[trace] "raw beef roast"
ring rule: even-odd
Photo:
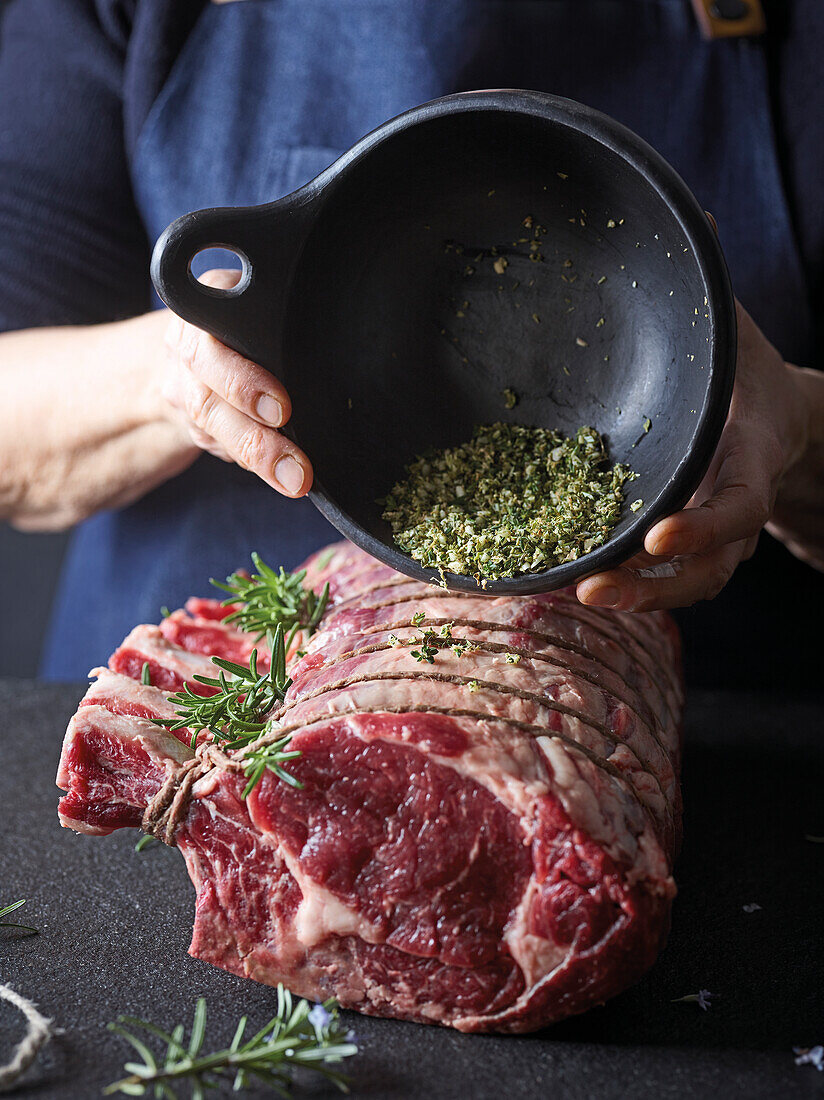
[[[651,967],[667,930],[674,886],[670,871],[680,831],[679,744],[682,697],[677,630],[665,613],[625,614],[582,607],[569,590],[522,598],[453,593],[408,580],[346,543],[311,557],[306,582],[317,591],[328,580],[331,598],[318,630],[289,668],[293,681],[277,719],[300,754],[287,768],[304,786],[297,790],[268,771],[244,800],[245,774],[204,733],[193,753],[187,729],[172,733],[153,720],[176,717],[167,693],[180,689],[195,674],[215,675],[210,654],[248,663],[254,638],[221,622],[228,611],[213,600],[195,599],[156,626],[137,626],[101,670],[68,726],[58,777],[62,824],[93,835],[143,824],[180,848],[198,895],[191,954],[228,970],[317,999],[333,995],[345,1006],[361,1012],[453,1026],[464,1031],[528,1031],[584,1010],[622,990]],[[408,639],[428,626],[471,644],[439,648],[432,662],[416,658]],[[152,686],[140,683],[145,664]]]

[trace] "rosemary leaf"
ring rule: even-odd
[[[197,735],[203,730],[208,730],[214,738],[225,743],[228,749],[237,748],[256,739],[268,726],[267,716],[284,698],[292,680],[287,676],[283,625],[278,625],[268,639],[271,655],[270,671],[261,673],[257,667],[257,650],[253,650],[248,667],[215,656],[211,660],[219,671],[217,678],[195,675],[195,681],[215,689],[215,693],[208,696],[197,695],[187,683],[181,691],[169,696],[169,701],[176,707],[177,719],[157,719],[158,723],[172,730],[188,728],[192,735],[192,748],[196,743]]]
[[[145,1020],[122,1017],[107,1027],[125,1039],[142,1060],[125,1062],[127,1076],[109,1085],[103,1095],[156,1096],[171,1100],[178,1100],[180,1083],[188,1084],[192,1100],[205,1097],[205,1090],[217,1087],[221,1081],[231,1082],[236,1091],[249,1085],[255,1079],[288,1097],[292,1070],[297,1065],[316,1072],[344,1092],[348,1092],[348,1078],[335,1068],[345,1058],[356,1054],[358,1049],[351,1034],[343,1032],[334,999],[312,1006],[304,999],[294,1002],[291,994],[280,984],[277,993],[277,1012],[257,1033],[243,1042],[248,1017],[241,1017],[229,1046],[209,1054],[201,1054],[205,1038],[207,1013],[205,998],[198,999],[189,1041],[185,1043],[185,1028],[180,1024],[170,1033]],[[161,1042],[166,1049],[158,1055],[134,1030],[142,1031]]]
[[[221,602],[226,608],[240,605],[226,617],[225,622],[234,624],[242,631],[256,634],[257,641],[279,625],[288,630],[295,628],[305,630],[310,635],[315,631],[328,602],[329,586],[325,585],[320,595],[303,585],[306,575],[306,570],[290,574],[281,567],[277,572],[265,563],[256,552],[251,554],[257,572],[249,576],[239,572],[233,573],[223,582],[212,579],[211,583],[230,595]]]
[[[32,934],[37,934],[38,930],[31,926],[1,919],[16,911],[26,904],[26,899],[21,899],[0,909],[0,928],[13,928],[31,933]]]

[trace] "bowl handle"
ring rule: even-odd
[[[151,264],[151,277],[158,295],[169,308],[185,320],[210,333],[226,345],[270,370],[278,366],[285,303],[295,264],[308,227],[308,219],[281,201],[258,207],[205,209],[187,214],[172,222],[159,237],[154,249]],[[238,254],[243,265],[238,285],[230,289],[213,288],[199,282],[192,273],[191,262],[198,252],[211,247],[227,249]]]

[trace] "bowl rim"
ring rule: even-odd
[[[488,581],[481,587],[473,577],[446,572],[444,578],[449,589],[493,596],[534,594],[566,587],[588,575],[620,566],[642,549],[646,532],[661,519],[683,508],[706,474],[726,420],[734,385],[737,343],[735,304],[729,274],[718,237],[701,205],[676,170],[639,135],[610,116],[574,100],[543,92],[517,89],[498,89],[455,93],[421,104],[394,117],[364,136],[320,174],[287,197],[298,206],[332,199],[333,185],[378,146],[410,128],[446,115],[489,111],[530,115],[585,135],[617,155],[655,189],[679,225],[706,287],[710,330],[705,399],[694,428],[692,449],[679,461],[662,490],[640,508],[621,533],[583,556],[541,572]],[[316,507],[345,537],[384,564],[413,579],[426,583],[442,584],[436,570],[424,567],[403,551],[380,540],[355,521],[316,479],[308,495]]]

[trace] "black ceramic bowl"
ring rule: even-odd
[[[544,592],[621,563],[638,550],[653,522],[685,505],[705,473],[726,417],[734,378],[736,334],[733,299],[722,252],[704,212],[676,172],[642,140],[612,119],[572,101],[527,91],[484,91],[449,96],[411,110],[370,133],[318,177],[287,197],[259,207],[202,210],[170,224],[157,243],[151,269],[157,291],[171,309],[283,379],[295,409],[288,431],[314,463],[313,501],[343,534],[377,558],[411,577],[427,580],[434,576],[395,546],[379,502],[421,450],[465,442],[475,425],[500,420],[554,428],[570,434],[585,423],[605,435],[612,459],[629,463],[638,474],[611,540],[588,555],[544,572],[488,583],[488,594]],[[206,288],[191,273],[191,261],[200,249],[230,247],[243,259],[242,280],[231,292]],[[450,588],[477,590],[472,578],[447,574]],[[535,224],[543,225],[538,258],[529,259]],[[504,389],[518,395],[514,409],[505,408]]]

